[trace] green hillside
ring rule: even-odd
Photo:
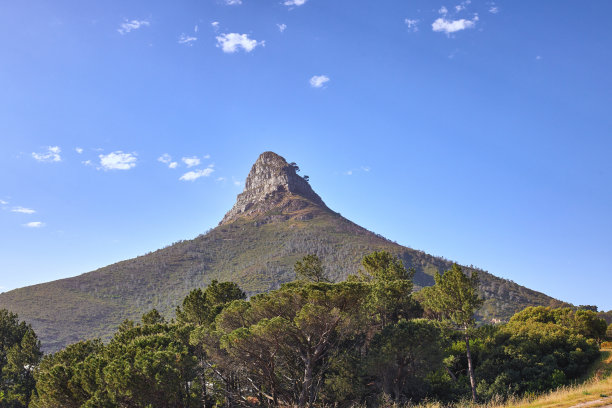
[[[416,268],[415,284],[420,287],[433,284],[432,274],[449,268],[450,262],[394,243],[364,229],[334,213],[311,206],[307,210],[302,210],[287,220],[263,223],[260,219],[242,219],[216,228],[191,240],[182,241],[149,254],[121,262],[75,277],[23,288],[0,294],[0,307],[17,312],[20,317],[31,323],[40,337],[46,350],[55,350],[81,339],[99,337],[107,339],[123,319],[138,319],[146,311],[156,308],[169,317],[173,316],[174,308],[191,289],[207,285],[213,279],[235,281],[249,294],[275,289],[282,283],[294,279],[293,264],[307,253],[316,253],[322,258],[331,276],[338,280],[358,271],[360,259],[371,251],[384,249],[403,257],[405,264]],[[505,320],[523,307],[535,305],[556,305],[561,303],[545,295],[484,272],[481,276],[483,295],[488,299],[481,311],[481,318],[487,320],[495,318]],[[268,213],[266,219],[276,214]]]
[[[431,285],[436,271],[442,272],[452,266],[450,261],[399,245],[361,227],[328,209],[304,179],[296,175],[295,168],[278,155],[269,152],[261,155],[247,179],[245,192],[239,196],[237,204],[228,214],[221,225],[194,239],[182,241],[148,254],[108,266],[79,276],[27,287],[0,294],[0,308],[7,308],[32,325],[41,340],[46,351],[56,350],[79,340],[100,337],[107,340],[124,319],[136,319],[154,307],[167,317],[173,317],[175,308],[191,289],[205,286],[213,279],[235,281],[249,295],[278,288],[281,283],[294,279],[293,264],[307,254],[315,253],[322,259],[330,276],[339,281],[358,271],[361,257],[376,250],[386,250],[403,258],[406,266],[416,268],[415,288]],[[506,320],[517,311],[531,305],[558,306],[561,302],[507,280],[481,272],[481,290],[486,301],[479,313],[482,321]]]

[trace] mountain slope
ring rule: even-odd
[[[415,284],[419,287],[433,284],[433,274],[450,268],[451,262],[394,243],[355,224],[329,209],[303,178],[296,174],[296,168],[274,153],[266,152],[259,157],[246,180],[244,192],[239,195],[236,204],[226,215],[218,227],[191,240],[181,241],[152,253],[118,263],[75,277],[27,287],[0,294],[0,308],[8,308],[33,325],[47,351],[56,350],[68,344],[85,338],[100,337],[107,339],[123,319],[138,319],[146,311],[156,308],[168,317],[173,316],[174,309],[191,289],[207,285],[213,279],[235,281],[249,294],[275,289],[282,283],[294,279],[293,263],[308,253],[315,253],[321,257],[331,277],[338,280],[358,271],[360,258],[375,250],[387,250],[403,258],[405,265],[416,268]],[[483,320],[499,319],[506,320],[516,311],[531,305],[561,305],[560,301],[481,271],[481,289],[486,301],[480,313]]]

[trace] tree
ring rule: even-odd
[[[210,327],[219,313],[234,300],[240,300],[245,299],[246,295],[239,287],[238,285],[232,282],[219,282],[214,279],[211,283],[204,291],[200,288],[192,290],[183,301],[181,306],[177,307],[176,314],[179,324],[191,324],[196,326],[194,331],[191,335],[189,341],[197,360],[197,375],[201,394],[200,394],[202,405],[206,406],[210,405],[207,389],[206,375],[206,371],[211,365],[208,360],[204,342],[210,338]]]
[[[17,315],[5,309],[0,309],[0,407],[27,407],[35,387],[33,373],[42,356],[40,349],[40,342],[31,326],[19,320]]]
[[[612,341],[612,324],[610,324],[607,328],[606,332],[606,336],[609,341]]]
[[[290,164],[289,162],[289,167],[293,168],[293,171],[294,169],[296,173],[299,173],[300,171],[300,166],[298,166],[295,162],[291,162]]]
[[[363,258],[362,262],[365,272],[361,272],[362,278],[368,282],[371,288],[367,298],[367,307],[374,319],[374,324],[379,324],[382,329],[388,324],[395,323],[402,318],[407,319],[421,316],[421,309],[411,296],[413,285],[412,279],[415,272],[413,268],[407,270],[400,259],[386,251],[372,252]]]
[[[155,308],[150,311],[146,313],[142,316],[142,322],[145,326],[146,325],[165,324],[165,320],[158,311]]]
[[[470,348],[470,338],[469,329],[475,325],[474,314],[483,303],[478,293],[479,279],[476,271],[472,271],[471,275],[467,276],[459,265],[453,264],[452,268],[442,275],[435,273],[435,286],[424,288],[421,292],[424,307],[433,311],[451,322],[458,328],[464,331],[464,336],[466,347],[466,354],[468,362],[468,368],[473,402],[477,400],[474,370]]]
[[[302,260],[296,262],[294,266],[294,270],[298,279],[301,279],[314,282],[330,282],[326,275],[323,267],[322,262],[315,254],[310,254],[303,257]]]
[[[281,286],[279,290],[255,296],[248,302],[236,302],[226,309],[216,321],[217,327],[226,333],[221,337],[221,345],[233,359],[234,364],[258,395],[268,399],[272,404],[295,405],[300,407],[313,406],[328,367],[329,357],[338,350],[338,345],[348,336],[352,336],[357,327],[363,327],[360,317],[361,306],[368,289],[364,282],[345,282],[334,284],[322,282],[310,283],[298,281]]]
[[[391,396],[396,402],[404,402],[414,396],[419,397],[423,389],[423,379],[429,373],[442,366],[442,360],[441,331],[433,322],[423,319],[403,320],[386,327],[374,337],[368,359],[369,370],[375,374],[374,378],[382,392]]]

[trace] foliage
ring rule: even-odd
[[[582,375],[598,355],[597,338],[600,322],[592,310],[529,308],[515,315],[508,324],[470,328],[474,321],[471,313],[480,303],[476,289],[477,275],[467,276],[458,266],[437,277],[436,285],[419,295],[427,315],[443,321],[419,318],[423,310],[412,297],[412,270],[406,270],[399,259],[379,251],[363,258],[364,272],[341,283],[296,281],[282,285],[279,289],[247,298],[235,283],[214,281],[204,289],[191,290],[176,311],[176,319],[168,323],[156,309],[144,314],[140,324],[125,320],[107,345],[98,340],[81,341],[45,358],[35,370],[36,388],[31,406],[40,408],[71,407],[136,407],[289,406],[309,407],[330,405],[343,406],[395,406],[431,399],[448,402],[464,399],[471,394],[468,346],[472,350],[477,389],[482,399],[497,400],[527,393],[540,392],[569,383]]]
[[[468,369],[473,403],[477,400],[476,383],[470,347],[469,329],[475,324],[475,312],[481,306],[483,302],[478,293],[479,279],[477,271],[473,271],[468,277],[459,265],[453,264],[452,268],[442,275],[436,273],[434,286],[423,289],[420,298],[425,309],[437,316],[448,320],[464,331]]]
[[[294,270],[298,279],[302,279],[315,282],[330,282],[325,273],[322,262],[319,257],[313,254],[310,254],[303,257],[302,260],[296,262],[294,266]]]
[[[18,316],[5,309],[0,309],[0,406],[8,408],[14,408],[27,407],[35,387],[33,371],[42,356],[38,339],[31,326],[19,320]]]

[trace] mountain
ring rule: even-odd
[[[250,295],[278,288],[281,283],[294,279],[293,264],[307,254],[314,253],[321,258],[330,276],[338,281],[358,271],[361,257],[375,250],[387,250],[401,257],[406,265],[416,268],[415,283],[417,288],[433,284],[433,275],[451,267],[450,261],[399,245],[361,227],[328,208],[323,201],[313,190],[307,180],[297,174],[298,167],[271,151],[259,155],[246,180],[244,191],[238,195],[236,203],[216,228],[191,240],[180,241],[157,251],[74,277],[22,288],[0,294],[0,307],[9,309],[31,324],[40,337],[45,351],[54,351],[79,340],[97,337],[108,339],[124,319],[138,320],[143,313],[155,308],[168,317],[172,317],[176,307],[192,289],[205,286],[212,280],[231,280],[237,283]],[[535,305],[560,306],[562,302],[481,270],[481,291],[486,300],[478,315],[482,321],[505,320],[522,308]]]

